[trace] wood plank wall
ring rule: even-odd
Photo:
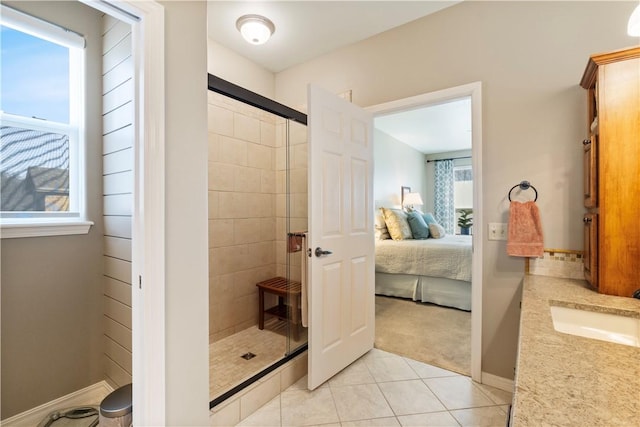
[[[104,14],[103,19],[103,197],[103,209],[105,234],[103,244],[104,266],[104,367],[106,380],[117,387],[131,382],[132,362],[131,264],[133,165],[133,147],[134,137],[132,120],[134,116],[133,91],[133,59],[131,53],[131,26]]]

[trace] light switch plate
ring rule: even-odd
[[[488,240],[507,240],[507,223],[488,223]]]

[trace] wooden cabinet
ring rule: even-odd
[[[622,296],[629,296],[640,287],[640,46],[608,53],[591,56],[581,81],[581,86],[587,90],[588,110],[588,138],[583,141],[584,183],[584,202],[587,212],[584,217],[584,267],[586,280],[601,293]]]

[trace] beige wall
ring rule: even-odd
[[[586,96],[578,85],[589,54],[638,44],[639,40],[626,36],[626,22],[637,2],[465,2],[276,74],[276,100],[293,106],[305,103],[307,83],[314,82],[334,92],[352,89],[354,103],[364,107],[477,81],[483,83],[483,228],[489,222],[507,222],[507,190],[524,179],[530,180],[538,190],[546,248],[580,249],[582,245],[581,202],[582,171],[580,142],[585,135]],[[520,287],[523,274],[523,260],[506,256],[504,242],[488,241],[484,243],[483,264],[484,268],[483,371],[506,378],[513,378],[518,330]]]
[[[374,183],[374,195],[375,207],[400,207],[400,193],[402,185],[410,187],[412,192],[419,192],[426,203],[425,182],[425,169],[424,154],[387,134],[376,129],[374,133],[374,160],[375,164]]]
[[[87,6],[76,2],[18,2],[8,1],[4,3],[23,11],[59,24],[83,34],[87,41],[87,83],[86,106],[87,128],[87,198],[88,218],[95,222],[87,235],[7,239],[1,240],[1,330],[2,334],[1,361],[1,419],[6,418],[102,380],[102,289],[101,282],[102,260],[102,217],[101,100],[100,87],[101,65],[100,14]]]
[[[207,46],[208,56],[207,72],[212,74],[271,99],[275,98],[275,77],[273,73],[230,50],[209,38]],[[215,2],[209,2],[209,7],[215,8]]]

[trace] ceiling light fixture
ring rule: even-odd
[[[627,30],[629,36],[640,37],[640,3],[634,10],[629,18]]]
[[[260,15],[250,14],[241,16],[236,22],[236,26],[245,40],[250,43],[256,45],[263,44],[268,41],[271,36],[275,31],[275,24],[267,18]]]

